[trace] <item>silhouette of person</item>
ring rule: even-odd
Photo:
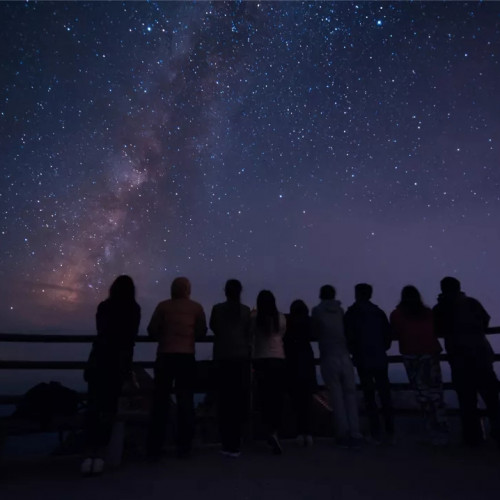
[[[377,389],[381,402],[385,431],[390,442],[393,440],[394,430],[394,422],[390,384],[388,376],[388,359],[386,353],[391,344],[391,336],[390,325],[386,315],[380,308],[371,302],[373,289],[371,285],[364,283],[355,285],[355,303],[348,308],[344,318],[345,330],[349,349],[353,357],[353,362],[357,369],[369,419],[371,437],[376,443],[380,442],[382,436],[377,404],[374,396]]]
[[[243,428],[248,412],[250,381],[250,308],[240,302],[242,284],[237,279],[231,279],[226,282],[225,289],[226,301],[215,305],[212,310],[209,325],[214,334],[214,344],[213,357],[216,369],[217,409],[221,442],[221,454],[232,457],[238,457],[240,452]]]
[[[104,451],[109,442],[112,428],[118,407],[118,401],[123,384],[132,375],[132,363],[134,346],[140,322],[141,310],[135,299],[135,287],[132,279],[126,275],[121,275],[115,279],[109,290],[109,297],[98,305],[96,317],[97,336],[93,343],[89,361],[83,375],[88,384],[88,402],[85,426],[86,456],[82,463],[81,472],[86,475],[103,473],[104,465]]]
[[[434,332],[433,317],[431,309],[424,305],[417,287],[409,285],[402,289],[400,302],[390,316],[393,338],[399,342],[399,350],[403,360],[410,384],[415,394],[424,418],[426,427],[425,432],[431,443],[437,445],[447,444],[448,440],[448,428],[443,395],[442,377],[439,359],[439,354],[442,348]]]
[[[313,393],[317,387],[314,354],[310,342],[312,338],[312,326],[307,305],[301,300],[295,300],[290,307],[290,312],[286,319],[286,332],[284,338],[284,346],[286,361],[286,375],[292,404],[297,420],[297,433],[299,443],[305,446],[311,446],[313,442],[311,434],[311,417]]]
[[[171,283],[171,299],[160,302],[157,306],[148,325],[148,335],[158,341],[157,355],[154,368],[154,388],[147,447],[149,457],[155,459],[160,458],[166,434],[166,421],[172,392],[175,391],[177,407],[177,432],[176,441],[178,458],[186,458],[190,454],[195,422],[194,405],[194,389],[196,373],[195,354],[195,340],[205,336],[207,329],[205,314],[201,305],[190,299],[191,285],[186,277],[178,277]]]
[[[336,441],[339,446],[345,448],[351,447],[356,448],[360,446],[362,439],[359,423],[359,412],[357,403],[354,370],[347,347],[343,322],[344,313],[339,301],[335,299],[336,291],[332,285],[325,285],[320,288],[320,304],[313,308],[312,317],[320,351],[320,366],[323,379],[329,391],[332,409]]]
[[[452,277],[445,277],[440,281],[441,291],[437,304],[433,309],[434,323],[437,336],[444,339],[452,376],[452,382],[458,398],[464,443],[473,446],[480,444],[483,440],[483,433],[477,407],[477,395],[479,394],[485,403],[492,431],[492,435],[500,447],[500,410],[498,394],[498,380],[493,367],[494,353],[485,335],[486,330],[489,324],[490,316],[478,300],[467,296],[462,292],[460,281]]]
[[[263,290],[258,293],[256,311],[251,313],[251,332],[253,343],[253,364],[255,372],[257,391],[259,398],[263,422],[266,428],[267,436],[267,441],[273,453],[279,455],[283,452],[278,437],[278,431],[281,426],[285,385],[285,358],[283,340],[286,328],[286,317],[278,311],[274,295],[269,290]]]

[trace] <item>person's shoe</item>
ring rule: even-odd
[[[92,472],[93,459],[89,457],[84,459],[81,465],[80,471],[83,476],[89,476],[93,473]]]
[[[239,450],[233,450],[221,449],[220,452],[222,455],[231,458],[236,458],[240,457],[241,453]]]
[[[282,449],[276,433],[272,433],[268,438],[267,442],[268,444],[271,448],[273,454],[277,455],[281,455],[282,453]]]
[[[101,458],[95,458],[93,461],[92,470],[92,474],[95,475],[99,475],[103,473],[104,469],[104,460]]]

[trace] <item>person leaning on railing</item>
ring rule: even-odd
[[[239,456],[240,452],[244,423],[247,417],[250,397],[250,341],[249,337],[250,315],[250,308],[242,304],[240,300],[242,285],[237,279],[231,279],[226,282],[225,289],[226,301],[215,305],[212,310],[210,320],[210,327],[214,334],[213,357],[215,366],[217,399],[217,411],[222,454],[233,458]]]
[[[205,314],[201,305],[190,299],[191,285],[186,277],[178,277],[171,284],[171,299],[159,302],[148,325],[148,335],[158,341],[157,355],[154,368],[154,388],[149,430],[147,441],[147,452],[150,458],[159,459],[166,436],[166,423],[170,398],[175,382],[175,390],[177,406],[177,432],[176,441],[178,458],[185,458],[190,455],[194,428],[194,390],[196,373],[195,350],[195,340],[206,335],[207,328]]]
[[[96,316],[97,337],[94,341],[88,363],[84,372],[84,377],[88,384],[88,405],[85,426],[86,457],[81,466],[81,473],[86,475],[103,473],[104,464],[104,451],[110,439],[113,423],[117,412],[119,396],[124,383],[131,373],[134,345],[140,323],[141,311],[135,299],[135,286],[130,276],[122,275],[117,278],[111,286],[108,299],[99,304]]]
[[[477,406],[477,395],[479,394],[485,403],[491,427],[492,435],[500,448],[500,407],[498,391],[498,380],[493,367],[494,352],[485,335],[489,323],[490,317],[479,301],[464,294],[461,290],[460,281],[452,277],[445,277],[440,281],[441,291],[437,305],[433,308],[434,324],[438,338],[443,336],[452,374],[452,382],[458,398],[462,426],[463,440],[468,446],[478,446],[483,440],[483,433]]]
[[[431,309],[425,306],[418,290],[414,286],[408,285],[402,289],[400,302],[390,316],[390,321],[394,340],[398,341],[400,351],[412,390],[415,392],[417,401],[420,406],[425,422],[425,439],[434,445],[445,445],[448,441],[448,428],[443,393],[442,377],[439,358],[442,348],[434,332],[433,317]]]

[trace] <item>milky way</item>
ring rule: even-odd
[[[361,280],[374,284],[374,300],[390,313],[404,284],[415,283],[430,306],[434,303],[442,276],[458,276],[465,290],[482,301],[498,324],[500,232],[499,100],[500,3],[242,2],[229,3],[5,2],[0,4],[2,58],[0,62],[1,185],[0,202],[0,324],[3,330],[92,329],[94,309],[117,274],[128,273],[135,279],[144,316],[148,317],[157,301],[167,296],[172,278],[186,274],[193,282],[193,296],[208,309],[221,298],[225,279],[235,277],[243,281],[246,302],[252,305],[260,288],[272,288],[283,311],[298,296],[315,305],[319,285],[332,282],[345,306],[351,302],[353,285]]]

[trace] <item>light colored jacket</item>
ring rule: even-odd
[[[318,341],[320,352],[320,356],[322,360],[329,357],[349,355],[346,339],[344,332],[343,315],[344,313],[339,301],[333,299],[331,300],[322,300],[319,305],[312,309],[313,328]]]
[[[251,332],[253,340],[253,359],[265,359],[270,358],[281,359],[285,359],[283,339],[286,329],[286,319],[283,314],[279,313],[279,327],[278,331],[269,333],[263,332],[256,326],[256,312],[251,313]]]

